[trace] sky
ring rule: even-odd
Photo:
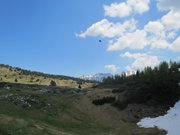
[[[0,0],[0,63],[23,68],[35,71],[39,71],[47,73],[74,76],[76,77],[82,74],[109,73],[116,74],[125,71],[133,71],[138,69],[142,69],[147,66],[153,67],[157,65],[162,61],[166,60],[167,61],[171,60],[176,61],[180,61],[180,4],[179,0],[105,0],[41,0]]]

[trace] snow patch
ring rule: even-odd
[[[170,108],[170,110],[168,111],[166,115],[157,117],[155,118],[145,118],[141,120],[141,121],[137,123],[140,127],[148,128],[157,127],[160,129],[166,130],[167,131],[167,135],[180,135],[180,130],[179,126],[180,122],[180,101],[178,101],[175,105],[174,107]]]

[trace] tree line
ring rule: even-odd
[[[165,102],[173,102],[178,99],[180,98],[180,62],[174,62],[170,61],[169,63],[164,61],[165,62],[160,63],[160,65],[153,68],[149,67],[144,68],[144,70],[140,71],[138,70],[135,75],[128,76],[124,73],[120,75],[117,75],[104,79],[101,85],[104,85],[112,87],[113,86],[118,86],[118,89],[114,89],[113,92],[116,93],[120,93],[124,92],[125,94],[125,102],[132,103],[130,102],[135,102],[139,103],[146,102],[150,100],[151,100],[164,103]]]

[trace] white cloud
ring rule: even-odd
[[[144,30],[148,32],[156,35],[157,36],[163,36],[164,34],[164,28],[163,24],[159,21],[152,21],[148,22],[144,27]]]
[[[111,64],[112,65],[105,65],[105,69],[106,69],[114,73],[118,71],[116,70],[120,69],[115,65]]]
[[[164,39],[159,39],[155,37],[156,38],[153,38],[150,40],[151,44],[151,48],[156,48],[161,49],[168,48],[170,45],[170,43]]]
[[[150,21],[145,25],[143,29],[139,30],[140,29],[137,29],[134,31],[127,33],[123,33],[125,34],[121,36],[120,37],[110,41],[109,44],[108,51],[113,51],[127,49],[143,49],[148,45],[153,49],[157,48],[158,49],[163,49],[168,48],[172,50],[178,52],[176,51],[180,52],[179,49],[176,49],[179,47],[177,43],[174,41],[177,36],[177,33],[179,33],[180,27],[180,12],[170,11],[169,12],[159,19],[154,21]]]
[[[169,12],[162,17],[160,21],[161,21],[165,28],[166,38],[164,38],[164,42],[163,44],[168,46],[168,48],[175,52],[180,52],[180,37],[177,37],[178,34],[180,29],[180,1],[178,0],[158,0],[157,6],[159,9],[160,10],[169,10]],[[171,42],[169,44],[169,40],[170,38]]]
[[[169,11],[169,13],[167,13],[167,14],[163,16],[161,20],[163,25],[165,26],[167,30],[179,30],[180,28],[180,12],[174,11]]]
[[[176,37],[176,33],[174,31],[170,31],[166,30],[166,27],[162,24],[161,20],[157,20],[155,21],[151,21],[147,23],[144,27],[144,29],[148,34],[147,38],[149,42],[149,43],[151,46],[151,48],[156,48],[161,49],[168,48],[170,46],[170,42],[169,44],[168,39],[172,39]]]
[[[126,48],[131,49],[142,49],[146,46],[148,45],[148,41],[146,36],[147,36],[146,32],[142,30],[137,30],[131,33],[127,33],[120,37],[115,42],[111,42],[109,45],[108,50],[109,51],[121,50]]]
[[[80,37],[95,36],[99,36],[107,38],[109,39],[108,51],[112,51],[133,49],[145,51],[142,49],[168,49],[174,52],[180,52],[180,35],[179,37],[180,29],[180,0],[157,0],[157,5],[159,10],[168,12],[163,12],[163,16],[158,18],[155,20],[151,20],[144,25],[139,28],[136,20],[132,19],[124,22],[120,22],[116,19],[117,22],[112,22],[106,19],[100,21],[91,25],[87,30],[77,35]],[[141,14],[149,10],[150,0],[124,0],[124,2],[116,2],[109,5],[104,5],[105,15],[111,17],[126,17],[132,15]],[[144,53],[133,53],[127,52],[119,55],[124,58],[128,58],[134,60],[132,64],[127,66],[125,69],[135,71],[133,70],[142,69],[148,66],[153,67],[158,65],[161,61],[158,56],[151,55]],[[118,69],[117,65],[106,65],[104,68],[112,72],[116,72]]]
[[[100,21],[91,25],[85,32],[81,32],[81,33],[77,35],[81,37],[94,36],[100,36],[104,37],[111,38],[123,35],[124,33],[134,31],[132,30],[136,29],[136,21],[133,19],[126,21],[123,23],[115,23],[111,22],[106,19],[104,19]]]
[[[126,52],[126,53],[119,55],[122,57],[124,57],[134,59],[134,61],[131,65],[126,67],[127,70],[135,70],[142,69],[149,66],[152,67],[153,67],[157,66],[160,62],[159,58],[157,56],[153,56],[143,53],[132,53]]]
[[[171,49],[175,52],[180,52],[180,35],[172,44],[170,47],[170,49]]]
[[[149,10],[149,8],[150,0],[127,0],[126,2],[114,3],[113,3],[110,5],[104,5],[105,14],[106,16],[115,17],[126,17],[133,13],[136,13],[141,14]]]
[[[133,53],[127,52],[123,54],[120,54],[121,57],[125,57],[130,58],[137,59],[141,57],[148,56],[146,54],[142,53]]]
[[[140,14],[141,14],[149,10],[149,8],[150,0],[129,0],[126,2],[130,5],[131,5],[135,12],[139,13]]]
[[[159,10],[180,10],[180,1],[178,0],[158,0],[157,6]]]
[[[99,36],[107,38],[109,39],[108,51],[114,51],[126,49],[143,49],[148,46],[151,49],[169,49],[176,52],[180,52],[179,45],[179,38],[178,38],[180,30],[180,11],[179,0],[158,0],[157,5],[160,10],[169,10],[162,17],[156,20],[151,20],[140,29],[138,28],[137,21],[133,19],[122,22],[117,22],[115,23],[105,19],[102,20],[93,24],[83,32],[77,35],[80,37],[94,36],[95,37]],[[115,17],[124,17],[129,15],[133,13],[137,14],[141,14],[149,10],[150,0],[128,0],[118,3],[113,3],[109,5],[105,5],[104,8],[106,16]]]
[[[130,15],[132,11],[132,8],[127,3],[123,2],[121,3],[113,3],[109,6],[110,5],[104,5],[105,14],[106,16],[115,17],[125,17]]]

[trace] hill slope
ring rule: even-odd
[[[69,77],[48,75],[46,74],[36,72],[32,72],[20,69],[9,67],[3,65],[0,69],[1,80],[0,85],[0,135],[122,135],[152,135],[150,134],[159,135],[163,135],[166,133],[155,128],[149,129],[140,128],[135,124],[140,117],[138,116],[139,110],[148,110],[147,106],[136,104],[130,104],[126,109],[120,110],[112,106],[108,99],[115,99],[117,93],[113,93],[113,88],[97,87],[91,88],[94,84],[92,83]],[[107,102],[100,105],[95,105],[93,101],[102,101],[98,99],[102,99]],[[52,80],[57,83],[57,87],[50,87],[49,84]],[[78,90],[79,84],[80,83],[84,90]],[[154,108],[145,112],[147,116],[147,112],[152,112]],[[125,95],[119,93],[122,97]],[[43,90],[49,90],[47,92]]]
[[[31,88],[27,85],[21,86],[19,87],[16,83],[11,90],[7,90],[3,88],[0,88],[0,127],[0,135],[64,135],[121,135],[119,134],[128,135],[144,135],[153,134],[164,135],[159,130],[155,129],[146,129],[140,128],[131,120],[130,115],[126,110],[120,111],[109,104],[106,104],[102,106],[96,106],[91,102],[98,97],[109,95],[111,90],[109,89],[97,89],[77,94],[69,93],[60,94],[46,93],[46,94]]]
[[[55,82],[58,87],[63,87],[78,88],[80,83],[81,87],[82,88],[86,88],[91,87],[93,86],[93,82],[81,80],[81,79],[65,76],[45,74],[46,73],[36,72],[30,71],[19,68],[17,68],[6,65],[1,64],[0,67],[0,81],[3,82],[17,83],[24,84],[29,84],[46,85],[46,86],[50,85],[50,82],[53,81]]]

